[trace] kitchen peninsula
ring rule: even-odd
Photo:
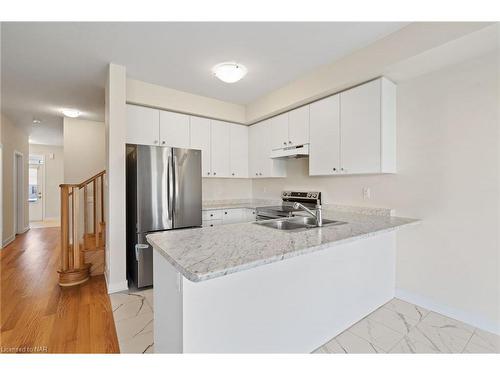
[[[416,222],[416,220],[385,215],[376,215],[335,209],[324,211],[324,218],[346,222],[342,225],[334,225],[295,231],[276,230],[251,222],[164,232],[147,235],[154,249],[155,351],[160,353],[227,352],[262,353],[266,352],[309,353],[394,297],[395,287],[395,230]]]

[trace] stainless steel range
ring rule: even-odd
[[[302,208],[293,208],[296,202],[300,203],[309,208],[314,209],[317,205],[321,205],[321,192],[307,192],[287,191],[283,191],[281,195],[282,200],[282,204],[277,206],[265,206],[256,208],[256,220],[266,220],[287,217],[293,217],[296,213],[305,211]]]

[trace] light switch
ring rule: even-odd
[[[54,159],[55,157],[54,153],[49,153],[49,159]]]
[[[371,189],[367,187],[365,187],[362,189],[363,193],[363,197],[366,201],[367,200],[371,199]]]

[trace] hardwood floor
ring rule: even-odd
[[[0,293],[0,353],[13,352],[84,353],[119,353],[119,348],[111,306],[103,276],[95,276],[83,285],[61,289],[58,285],[59,245],[60,228],[55,228],[32,229],[16,238],[14,242],[1,250],[0,278],[1,284]]]

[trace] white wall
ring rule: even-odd
[[[497,179],[499,159],[498,116],[498,56],[494,52],[486,55],[418,77],[398,85],[397,161],[399,172],[395,175],[320,177],[308,177],[307,159],[288,161],[288,177],[284,179],[253,180],[253,193],[255,198],[275,198],[284,189],[312,189],[324,192],[325,203],[388,207],[396,209],[397,215],[422,218],[420,226],[398,232],[397,285],[403,295],[429,305],[443,312],[487,329],[499,331],[500,323],[500,292],[498,274],[499,254],[498,233],[499,229],[498,206],[500,188]],[[362,187],[371,187],[372,200],[363,200]]]
[[[109,293],[127,289],[126,268],[125,198],[125,153],[126,131],[126,68],[110,63],[108,70],[108,76],[106,85],[105,128],[106,167],[107,175],[105,189],[106,245],[106,268],[105,272]]]
[[[29,144],[29,154],[44,155],[44,161],[45,184],[44,191],[44,219],[60,219],[60,190],[59,185],[64,183],[64,152],[62,146],[53,146],[47,145]],[[52,160],[50,157],[51,153],[54,157]]]
[[[87,179],[100,172],[106,168],[105,135],[105,126],[103,122],[99,122],[75,119],[65,117],[63,126],[64,148],[64,183],[79,183]]]
[[[3,198],[3,220],[2,243],[5,244],[10,241],[15,237],[14,209],[14,180],[13,176],[14,160],[14,152],[19,152],[23,154],[24,160],[24,186],[22,189],[24,203],[24,225],[27,230],[29,223],[29,208],[27,196],[28,190],[28,159],[29,153],[28,134],[25,133],[5,116],[1,113],[1,137],[3,152],[2,159],[2,179],[3,184],[2,188]]]
[[[245,123],[245,106],[227,102],[203,96],[193,94],[132,79],[128,78],[126,85],[126,99],[128,103],[160,108],[189,114],[215,118],[232,122]]]
[[[323,97],[385,74],[394,65],[430,50],[443,46],[452,41],[486,27],[493,23],[463,22],[414,22],[392,34],[335,62],[320,67],[280,88],[258,98],[246,106],[246,123],[253,123],[262,119]]]

